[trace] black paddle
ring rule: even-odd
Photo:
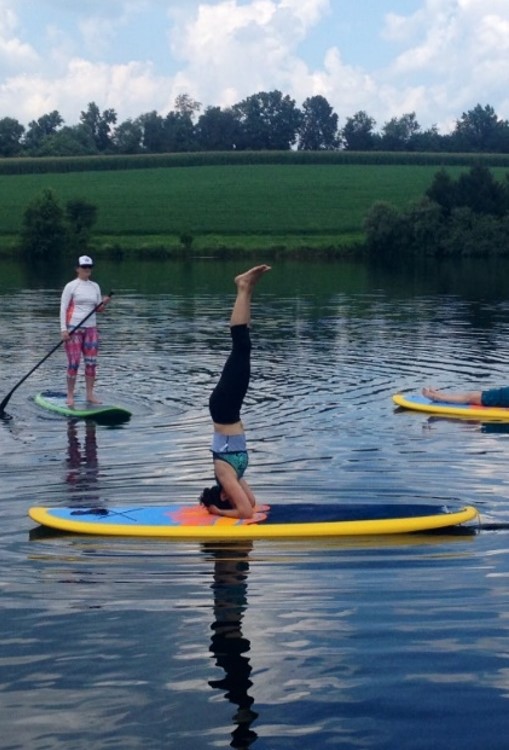
[[[5,408],[11,397],[18,387],[22,385],[34,371],[50,357],[63,343],[63,338],[18,382],[2,401],[0,404],[0,418],[4,418]],[[69,331],[70,336],[89,319],[98,309],[103,303],[102,301],[96,305],[91,312],[86,315],[80,322]],[[111,290],[108,296],[110,297],[115,293]]]

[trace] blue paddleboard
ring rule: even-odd
[[[74,533],[117,536],[162,537],[195,539],[212,538],[281,538],[372,535],[420,532],[456,526],[478,518],[478,511],[471,506],[453,508],[426,504],[355,504],[333,505],[291,504],[264,506],[257,511],[253,519],[242,520],[211,515],[202,505],[178,504],[163,506],[80,507],[31,507],[28,512],[31,519],[44,526]]]

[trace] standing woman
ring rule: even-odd
[[[102,297],[99,285],[90,279],[94,261],[88,256],[84,255],[79,257],[76,269],[77,278],[66,284],[61,295],[60,316],[61,336],[64,343],[68,361],[67,374],[67,405],[73,408],[76,380],[82,354],[85,362],[86,401],[95,404],[101,403],[94,395],[98,346],[98,337],[95,312],[71,336],[69,331],[78,324],[99,305],[98,311],[103,311],[110,300],[109,296]]]
[[[230,318],[230,332],[232,340],[232,347],[221,374],[220,378],[209,399],[209,407],[214,429],[212,445],[212,453],[216,485],[203,491],[199,500],[211,514],[237,518],[252,518],[255,512],[256,498],[243,476],[248,464],[248,457],[245,434],[240,415],[242,404],[249,385],[251,345],[249,326],[251,319],[251,301],[255,286],[263,275],[271,268],[267,265],[259,265],[236,277],[237,294]]]

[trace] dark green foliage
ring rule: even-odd
[[[380,141],[380,150],[397,151],[414,150],[412,146],[412,140],[421,129],[416,119],[415,113],[412,112],[404,115],[399,118],[393,118],[385,124],[382,129]]]
[[[25,210],[21,235],[21,248],[24,255],[27,259],[39,261],[57,260],[64,250],[81,251],[86,251],[90,238],[92,228],[97,218],[97,207],[83,200],[76,199],[68,201],[64,211],[55,192],[50,189],[44,189],[41,194],[32,201]]]
[[[324,96],[317,95],[306,98],[300,109],[293,99],[277,90],[258,92],[224,110],[219,107],[209,107],[198,117],[202,105],[185,93],[176,97],[173,110],[164,115],[152,111],[117,124],[117,113],[112,108],[101,111],[95,102],[90,102],[85,110],[81,112],[78,125],[66,128],[59,112],[55,110],[30,123],[25,134],[23,126],[11,118],[0,119],[0,156],[11,158],[19,155],[37,157],[97,154],[160,154],[191,153],[199,151],[287,151],[296,145],[301,152],[343,149],[347,151],[371,152],[375,151],[428,154],[435,161],[440,153],[449,159],[451,153],[460,155],[478,153],[509,154],[509,122],[498,118],[492,106],[478,104],[459,118],[452,132],[441,135],[435,125],[425,131],[421,130],[414,111],[393,117],[385,123],[379,132],[375,131],[376,122],[368,113],[362,110],[347,118],[342,129],[338,131],[338,117]]]
[[[55,135],[63,124],[63,119],[58,111],[55,110],[50,113],[44,115],[37,120],[30,122],[24,140],[24,144],[27,151],[32,155],[40,155],[42,147],[46,140]]]
[[[368,251],[372,254],[377,254],[385,258],[389,258],[395,254],[399,254],[402,243],[402,238],[403,220],[401,212],[393,205],[384,201],[378,201],[373,204],[364,221],[363,228],[366,234]]]
[[[391,261],[396,254],[401,257],[422,255],[443,256],[484,256],[509,253],[509,178],[503,183],[498,182],[486,166],[477,164],[466,173],[461,174],[455,182],[444,169],[437,172],[431,185],[421,200],[413,204],[405,211],[398,211],[391,205],[374,203],[364,222],[367,240],[367,248],[370,256]]]
[[[436,174],[432,184],[426,194],[431,200],[440,205],[445,214],[449,215],[454,208],[466,207],[478,214],[490,214],[496,216],[503,216],[509,208],[509,193],[507,184],[502,184],[496,180],[491,172],[485,165],[476,164],[466,173],[459,176],[455,183],[445,170],[441,170]]]
[[[509,145],[509,123],[504,120],[500,120],[491,106],[487,105],[483,107],[479,103],[473,109],[463,114],[456,124],[456,128],[450,137],[450,144],[453,150],[473,151],[507,152]]]
[[[370,151],[374,149],[377,142],[377,136],[374,131],[376,121],[362,110],[356,113],[351,117],[347,118],[345,125],[342,130],[342,138],[346,149],[352,151]]]
[[[190,231],[185,231],[180,233],[179,239],[182,245],[185,250],[190,250],[193,243],[194,237]]]
[[[231,110],[223,110],[219,107],[207,107],[198,120],[195,131],[197,140],[198,147],[203,151],[229,151],[235,148],[240,135],[240,127],[237,119]]]
[[[21,151],[21,139],[25,130],[25,129],[15,118],[5,117],[0,120],[0,157],[10,157],[17,156]]]
[[[77,125],[73,127],[65,126],[56,132],[44,138],[38,149],[38,156],[43,157],[88,156],[97,154],[97,149],[92,135],[88,129],[82,125]]]
[[[60,256],[66,245],[68,237],[68,231],[64,217],[64,212],[54,192],[50,189],[46,189],[28,205],[24,214],[21,238],[21,247],[25,257],[35,260],[42,260],[49,261]]]
[[[115,130],[113,138],[113,144],[116,151],[123,154],[138,154],[142,149],[141,145],[143,134],[143,130],[140,122],[129,119],[119,125]]]
[[[313,151],[328,150],[333,150],[339,147],[338,124],[338,116],[333,112],[332,108],[328,102],[323,96],[318,95],[309,98],[303,103],[302,118],[299,130],[299,142],[298,146],[299,150],[309,150]]]
[[[117,115],[113,109],[107,109],[101,113],[98,106],[92,101],[88,106],[86,111],[81,112],[80,119],[81,125],[88,131],[96,146],[97,152],[102,153],[109,151],[112,146],[112,126],[116,123]]]
[[[238,149],[271,150],[288,150],[297,141],[297,133],[302,120],[302,114],[296,106],[295,101],[288,96],[283,96],[280,91],[275,90],[270,92],[260,92],[247,98],[232,108],[233,113],[240,123],[240,134],[239,141],[236,145]]]
[[[68,227],[70,249],[75,249],[83,252],[87,249],[91,236],[93,225],[96,223],[98,210],[96,206],[82,199],[76,199],[67,201],[65,211]]]
[[[467,173],[460,175],[455,189],[457,207],[466,206],[478,214],[489,214],[500,217],[507,211],[509,204],[506,186],[496,181],[489,169],[482,165],[476,165]]]
[[[456,186],[449,172],[444,169],[442,169],[436,173],[430,188],[426,192],[426,196],[432,201],[438,204],[442,209],[445,214],[449,215],[456,204],[456,199],[455,192]]]

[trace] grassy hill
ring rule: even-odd
[[[113,158],[110,169],[81,164],[79,171],[62,171],[62,160],[52,160],[56,171],[0,174],[0,248],[14,248],[22,223],[23,212],[30,201],[45,188],[53,188],[62,203],[75,198],[85,199],[99,207],[94,243],[98,251],[116,248],[128,252],[172,251],[181,249],[186,240],[198,251],[277,249],[295,252],[302,250],[343,252],[361,242],[363,217],[374,201],[385,200],[402,207],[425,192],[441,163],[396,162],[356,163],[334,159],[303,163],[296,158],[273,163],[245,163],[232,159],[230,163],[204,163],[190,159],[189,166],[171,165],[145,166],[146,161],[134,164],[124,157],[116,157],[125,167],[120,168]],[[464,163],[457,160],[446,166],[453,176],[474,162],[471,155]],[[496,166],[493,170],[500,180],[507,171],[506,166]]]

